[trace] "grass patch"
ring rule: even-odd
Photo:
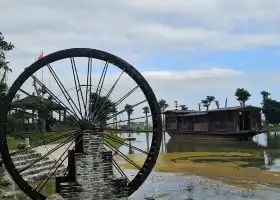
[[[24,142],[24,140],[19,138],[16,138],[9,136],[6,137],[9,150],[13,150],[17,149],[17,147],[19,144]]]
[[[10,150],[15,150],[17,149],[17,145],[21,143],[24,143],[25,138],[29,138],[30,142],[30,144],[34,146],[34,145],[39,144],[45,141],[46,144],[56,144],[64,142],[67,138],[67,136],[61,139],[59,139],[53,142],[48,143],[48,141],[61,136],[65,135],[67,133],[59,132],[48,132],[46,133],[29,133],[19,134],[15,135],[7,136],[7,141],[9,149]],[[116,148],[118,149],[118,148],[123,145],[121,144],[126,140],[114,134],[104,133],[109,135],[107,137],[105,136],[107,143],[104,139],[104,143],[108,146],[108,142]]]

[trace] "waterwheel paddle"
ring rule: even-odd
[[[161,115],[157,100],[153,91],[143,76],[131,65],[117,56],[100,50],[83,48],[73,48],[59,51],[48,55],[40,59],[24,70],[11,86],[0,108],[0,138],[1,142],[0,149],[4,165],[11,177],[21,190],[32,199],[45,199],[50,193],[46,187],[53,187],[55,177],[68,175],[67,158],[69,149],[75,149],[75,152],[82,152],[83,148],[82,139],[83,132],[94,131],[104,132],[104,148],[113,151],[114,157],[121,158],[134,167],[137,172],[133,177],[127,175],[123,166],[116,160],[112,162],[117,176],[122,176],[128,179],[129,196],[133,193],[143,184],[155,165],[158,156],[162,138],[162,126]],[[120,135],[140,130],[144,132],[150,131],[151,138],[150,147],[137,147],[137,142],[130,138],[128,142]],[[129,147],[129,153],[138,151],[145,158],[141,164],[135,162],[128,157],[123,147]],[[16,148],[24,138],[30,138],[30,146],[20,150]],[[136,129],[131,125],[136,121],[144,121],[145,125],[142,130],[140,126]],[[44,77],[37,77],[43,69]],[[34,87],[38,93],[34,93]],[[125,81],[121,81],[125,77]]]

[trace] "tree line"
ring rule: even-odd
[[[270,93],[264,90],[260,92],[262,99],[261,103],[262,107],[262,111],[265,117],[265,123],[267,124],[278,125],[280,122],[280,102],[270,97]],[[243,88],[237,88],[234,95],[239,103],[240,106],[246,106],[247,101],[250,99],[251,95],[249,91],[247,89]],[[217,109],[221,108],[220,107],[220,102],[214,97],[216,96],[206,96],[206,98],[201,100],[198,104],[198,110],[200,111],[204,110],[202,109],[203,107],[205,111],[208,111],[212,103],[215,103]],[[188,110],[188,109],[187,105],[183,104],[179,104],[178,101],[174,101],[174,104],[175,110]],[[159,102],[160,107],[164,109],[162,109],[163,113],[169,105],[167,104],[166,100],[162,99]],[[226,108],[228,99],[227,97],[224,104],[224,108]]]

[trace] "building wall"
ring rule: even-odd
[[[177,130],[178,126],[177,121],[177,115],[175,114],[167,114],[169,115],[165,115],[166,130]]]
[[[210,128],[211,132],[223,132],[228,133],[226,132],[231,132],[235,131],[236,124],[235,115],[236,117],[235,111],[227,111],[223,112],[215,113],[216,112],[209,114],[211,115],[210,118],[211,119],[210,124]]]
[[[256,110],[258,111],[252,111],[250,112],[251,124],[251,129],[254,130],[260,130],[262,128],[261,125],[261,116],[260,111]]]
[[[103,133],[96,134],[92,132],[87,132],[89,133],[84,133],[83,137],[84,153],[75,153],[76,178],[76,182],[60,183],[61,196],[66,200],[75,200],[79,199],[88,200],[115,199],[124,198],[128,197],[128,193],[127,182],[125,178],[113,178],[112,151],[105,151],[104,148]]]

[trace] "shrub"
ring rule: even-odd
[[[26,147],[27,146],[23,143],[21,143],[17,145],[17,149],[22,150],[20,149],[25,149]]]

